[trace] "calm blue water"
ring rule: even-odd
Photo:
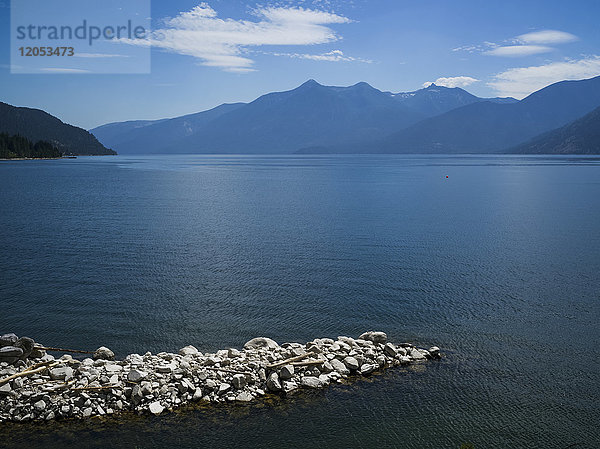
[[[390,372],[371,381],[268,404],[195,411],[122,423],[39,425],[34,433],[24,426],[0,427],[12,447],[167,447],[234,446],[456,448],[467,441],[478,448],[600,448],[600,159],[576,157],[458,156],[219,156],[129,157],[117,156],[54,161],[0,162],[0,331],[28,335],[48,345],[90,349],[106,344],[121,356],[134,352],[174,350],[191,343],[205,351],[241,345],[252,336],[265,335],[280,341],[308,341],[315,337],[355,336],[368,329],[386,330],[391,340],[440,345],[447,357],[422,369]]]

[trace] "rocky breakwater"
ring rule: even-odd
[[[420,349],[408,343],[396,345],[389,342],[384,332],[366,332],[357,339],[346,337],[316,339],[305,344],[295,343],[278,344],[269,338],[259,337],[248,341],[242,350],[231,348],[205,354],[192,346],[183,347],[178,354],[165,352],[127,355],[124,360],[116,361],[112,350],[102,347],[95,351],[92,358],[78,360],[67,354],[57,358],[49,354],[35,353],[40,357],[24,357],[15,351],[0,362],[0,421],[12,421],[49,420],[57,418],[86,418],[111,414],[123,411],[158,414],[192,402],[248,402],[267,394],[285,395],[303,389],[323,388],[332,383],[341,383],[396,366],[422,362],[441,357],[439,348]],[[11,336],[11,344],[3,347],[16,347],[17,340]]]

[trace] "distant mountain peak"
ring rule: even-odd
[[[299,86],[300,87],[308,87],[323,86],[315,80],[311,78]]]

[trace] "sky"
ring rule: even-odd
[[[47,67],[42,57],[27,59],[38,65],[36,73],[18,73],[18,66],[11,57],[18,45],[11,29],[11,0],[0,0],[0,102],[42,109],[69,123],[88,129],[106,123],[125,120],[166,118],[205,110],[226,102],[250,101],[265,93],[292,89],[311,78],[325,85],[348,86],[364,80],[382,91],[400,92],[417,90],[432,82],[449,87],[461,87],[481,97],[510,96],[520,99],[545,86],[564,79],[582,79],[600,75],[600,3],[596,0],[544,1],[420,0],[323,0],[256,2],[219,0],[199,1],[146,1],[150,13],[139,15],[140,20],[147,19],[148,31],[141,40],[124,37],[109,43],[98,42],[83,51],[81,45],[76,46],[79,58],[53,60],[87,63],[86,69]],[[53,21],[57,23],[68,16],[67,0],[56,0]],[[132,59],[137,50],[147,61]],[[135,66],[140,73],[110,73],[130,70]],[[96,6],[109,3],[95,1]]]

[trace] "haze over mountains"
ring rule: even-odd
[[[494,103],[515,103],[514,99],[481,99],[459,88],[449,88],[432,85],[427,88],[412,92],[394,94],[378,90],[364,82],[348,87],[323,86],[312,79],[293,90],[266,94],[249,103],[225,104],[211,110],[166,120],[122,122],[104,125],[90,130],[101,142],[117,150],[120,154],[175,153],[292,153],[307,147],[336,145],[350,147],[358,142],[371,142],[426,119],[465,105],[487,101]]]
[[[600,154],[600,106],[583,117],[567,125],[543,134],[508,151],[510,152],[529,154]]]
[[[34,142],[41,141],[48,141],[58,148],[62,154],[93,155],[106,155],[115,154],[115,152],[103,146],[94,136],[84,129],[64,123],[59,119],[41,110],[14,106],[0,102],[0,131],[9,135],[19,135]]]
[[[583,116],[600,105],[600,76],[588,80],[559,82],[533,93],[521,101],[510,104],[499,104],[492,102],[480,102],[461,107],[423,121],[391,135],[384,139],[366,144],[362,148],[367,152],[404,153],[483,153],[502,152],[537,135],[562,126]]]
[[[109,147],[122,154],[176,154],[187,153],[224,154],[359,153],[491,153],[588,154],[600,152],[597,145],[600,111],[600,76],[585,80],[559,82],[533,93],[521,101],[510,98],[479,98],[460,88],[449,88],[433,85],[413,92],[399,93],[383,92],[363,82],[347,87],[324,86],[311,79],[293,90],[266,94],[249,103],[223,104],[210,110],[169,119],[129,121],[107,124],[88,131],[65,123],[41,110],[17,107],[0,102],[0,132],[23,136],[33,141],[46,140],[57,146],[63,154],[99,155],[116,154]]]

